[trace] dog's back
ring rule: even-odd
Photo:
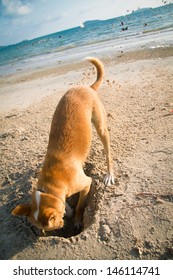
[[[88,58],[88,60],[96,66],[97,72],[97,78],[95,82],[90,86],[80,86],[72,88],[64,94],[57,107],[52,120],[50,135],[49,139],[48,152],[53,154],[55,157],[55,153],[59,158],[62,153],[63,156],[71,157],[75,156],[80,158],[84,161],[89,151],[91,140],[92,131],[91,122],[92,118],[94,101],[96,93],[95,90],[98,89],[102,82],[103,78],[104,69],[102,63],[98,59],[94,58]],[[49,156],[50,159],[50,153]]]

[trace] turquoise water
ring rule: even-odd
[[[79,27],[59,32],[31,40],[27,40],[14,45],[0,47],[0,75],[4,75],[28,69],[41,67],[69,61],[79,60],[86,56],[96,55],[100,56],[106,53],[114,53],[116,54],[121,51],[125,51],[142,48],[153,48],[172,45],[173,43],[173,4],[168,5],[153,9],[143,9],[128,15],[103,21],[89,21],[85,23],[83,28]],[[123,31],[123,28],[128,30]]]

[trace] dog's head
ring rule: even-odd
[[[12,212],[13,215],[26,216],[30,219],[32,223],[40,229],[47,231],[53,230],[55,229],[62,228],[64,224],[64,220],[63,219],[65,212],[65,204],[62,199],[39,191],[40,190],[34,190],[33,192],[31,204],[18,205]]]

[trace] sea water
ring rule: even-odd
[[[78,61],[87,56],[96,56],[100,57],[106,54],[108,55],[117,54],[123,51],[128,51],[143,48],[153,48],[169,46],[173,45],[173,4],[166,5],[156,8],[141,9],[130,14],[123,16],[106,20],[86,21],[82,27],[81,26],[30,40],[23,41],[17,44],[1,47],[0,48],[0,75],[4,75],[11,74],[17,71],[50,66],[69,62]]]

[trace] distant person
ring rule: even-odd
[[[123,29],[122,27],[122,31],[124,31],[128,30],[128,27],[124,27]]]

